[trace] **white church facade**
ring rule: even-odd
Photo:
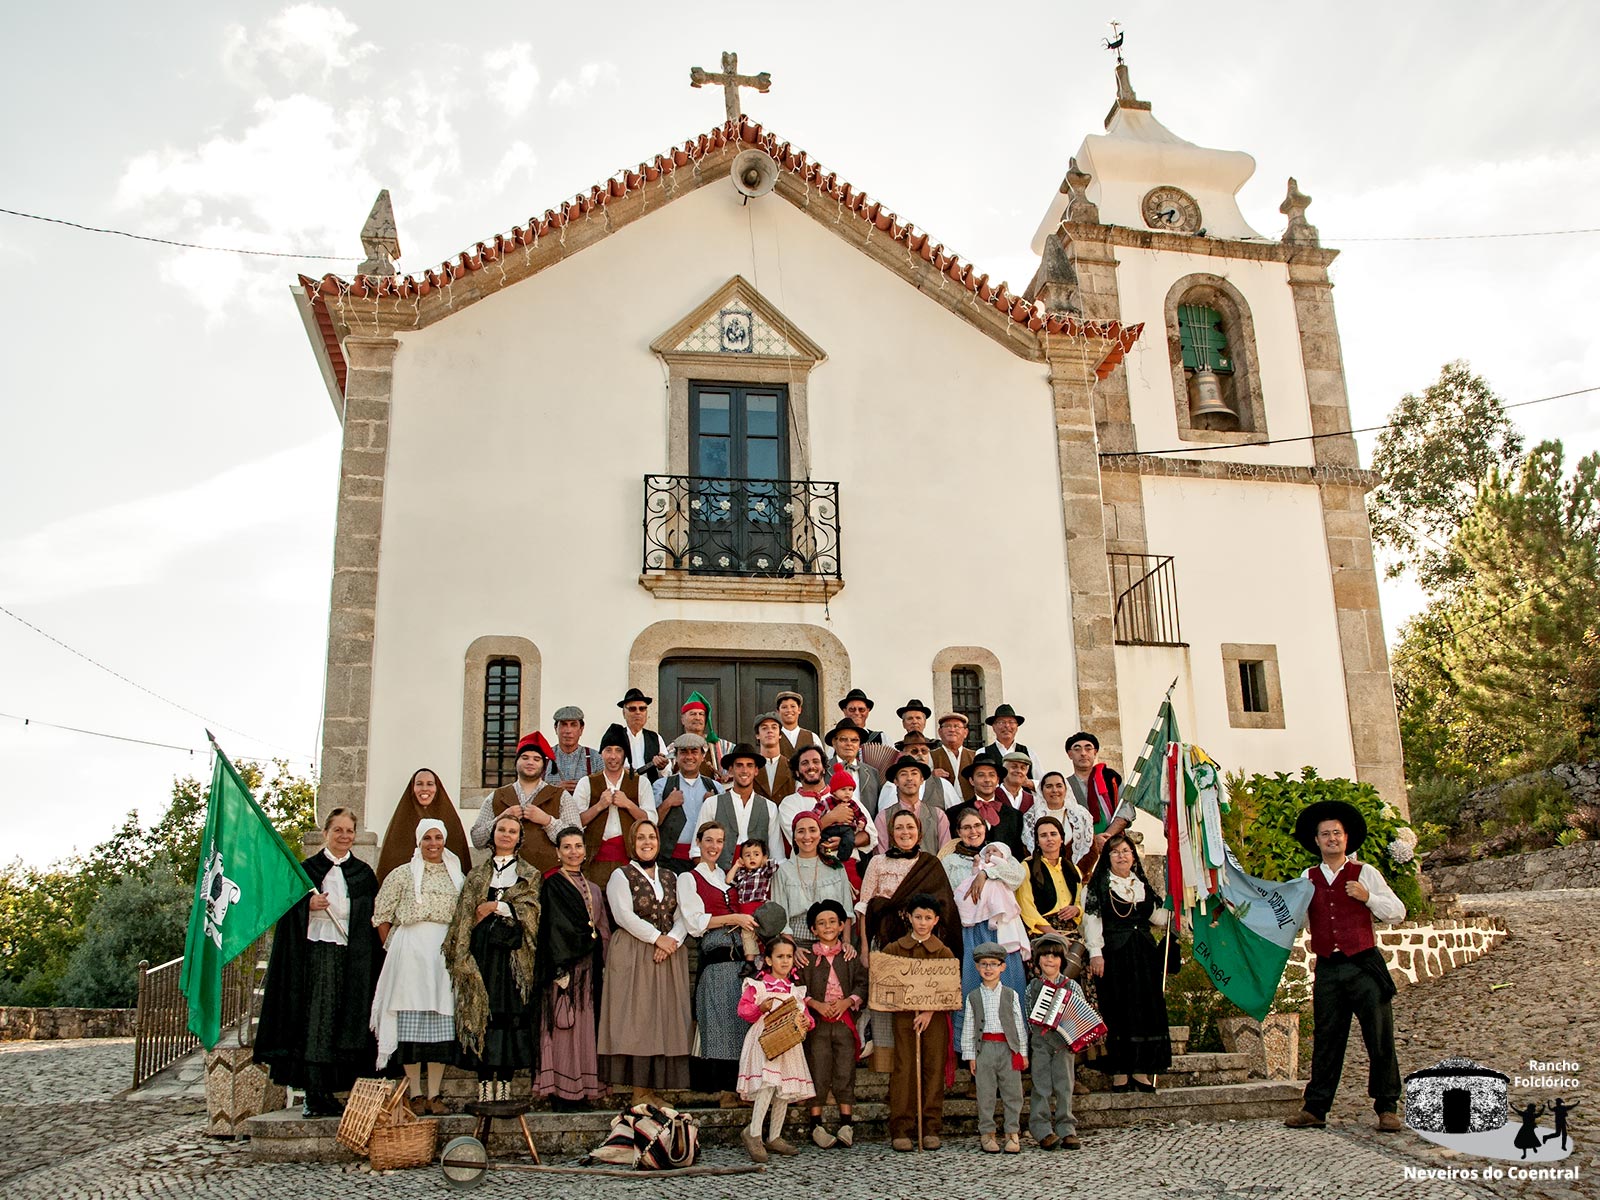
[[[1156,122],[1121,68],[1105,134],[1087,137],[1035,237],[1039,274],[1014,295],[748,117],[719,127],[423,274],[399,275],[380,251],[352,278],[302,278],[295,294],[343,430],[319,806],[356,808],[365,830],[382,829],[413,770],[431,766],[465,811],[509,775],[517,730],[550,729],[556,707],[583,707],[593,747],[631,685],[657,698],[652,723],[670,738],[687,691],[710,694],[719,733],[749,741],[751,718],[788,687],[807,695],[806,727],[827,729],[852,686],[878,701],[872,727],[897,732],[893,710],[908,697],[981,715],[1007,702],[1028,718],[1020,736],[1044,767],[1066,767],[1063,736],[1082,727],[1100,735],[1105,760],[1127,769],[1171,681],[1182,731],[1231,770],[1317,770],[1366,780],[1403,805],[1400,748],[1363,499],[1370,484],[1352,440],[1325,250],[1291,181],[1282,241],[1250,230],[1234,198],[1254,168],[1247,155],[1192,146]]]

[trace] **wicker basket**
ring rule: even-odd
[[[807,1025],[798,1001],[791,997],[766,1014],[759,1037],[760,1047],[768,1059],[774,1059],[803,1042],[807,1029]]]
[[[337,1131],[336,1140],[357,1154],[366,1154],[373,1130],[385,1113],[391,1113],[400,1106],[407,1085],[403,1080],[397,1084],[389,1079],[359,1079],[352,1089]]]
[[[380,1123],[373,1129],[368,1149],[370,1164],[374,1171],[426,1167],[433,1161],[437,1145],[438,1121],[419,1120],[402,1105],[394,1112],[392,1120]]]

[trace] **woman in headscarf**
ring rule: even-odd
[[[414,854],[408,866],[391,872],[380,886],[371,920],[384,942],[386,954],[371,1010],[371,1027],[378,1037],[377,1066],[381,1069],[398,1053],[417,1109],[434,1116],[449,1112],[439,1095],[445,1065],[456,1060],[455,1001],[442,950],[464,880],[459,858],[446,848],[445,823],[426,817],[416,825]],[[420,1067],[428,1064],[426,1099],[423,1092]]]
[[[877,948],[904,937],[910,930],[903,911],[912,897],[925,892],[938,898],[941,916],[933,934],[949,948],[960,944],[961,925],[949,879],[939,859],[921,848],[922,826],[916,815],[905,809],[894,814],[888,828],[889,847],[869,862],[863,877],[856,909],[859,916],[859,947],[870,974],[869,947]],[[885,1071],[892,1069],[893,1025],[887,1014],[872,1017],[873,1068]]]
[[[742,1104],[735,1089],[748,1022],[738,1014],[744,958],[740,931],[757,929],[755,916],[735,911],[729,903],[727,877],[717,865],[727,833],[718,821],[705,821],[697,831],[699,857],[694,869],[680,874],[677,881],[678,909],[688,934],[700,937],[699,972],[694,991],[694,1013],[698,1031],[699,1053],[691,1060],[691,1078],[696,1091],[721,1091],[723,1108]]]
[[[660,1103],[659,1091],[687,1089],[692,1026],[686,934],[673,873],[659,865],[660,830],[654,821],[636,821],[628,835],[629,863],[612,874],[606,885],[606,897],[615,927],[607,953],[596,1047],[603,1079],[611,1084],[632,1087],[632,1103]]]
[[[510,1099],[516,1072],[533,1067],[535,1047],[530,999],[534,991],[536,942],[540,919],[540,874],[519,855],[526,825],[519,817],[505,813],[495,819],[491,832],[491,857],[467,872],[444,944],[445,962],[454,986],[456,1035],[463,1052],[463,1063],[477,1070],[479,1102]]]
[[[990,888],[1005,888],[1014,896],[1017,888],[1026,878],[1024,868],[1007,854],[982,867],[977,866],[978,856],[985,851],[988,826],[980,813],[970,805],[957,809],[957,837],[943,848],[939,855],[953,893],[958,893],[964,884],[969,887],[967,906],[957,905],[962,917],[960,944],[946,943],[961,961],[963,998],[981,982],[973,952],[981,943],[1002,941],[986,919],[975,917],[969,925],[966,914],[978,906],[983,890]],[[1021,996],[1026,987],[1026,971],[1021,951],[1009,948],[1000,981]],[[962,1008],[953,1013],[954,1037],[959,1045],[965,1014]],[[994,843],[1004,849],[1004,843]]]
[[[371,920],[378,882],[373,870],[351,853],[357,830],[355,814],[348,808],[335,808],[323,823],[324,846],[301,864],[319,890],[302,899],[278,921],[265,983],[260,1021],[253,1048],[253,1059],[267,1067],[274,1083],[305,1091],[304,1113],[308,1117],[336,1115],[342,1110],[333,1093],[349,1090],[376,1050],[368,1022],[374,987],[385,954]]]
[[[1169,1069],[1171,1062],[1168,1016],[1162,987],[1164,951],[1152,933],[1152,926],[1165,927],[1168,914],[1146,878],[1131,839],[1118,833],[1105,842],[1086,891],[1084,933],[1090,959],[1089,971],[1096,981],[1097,1006],[1108,1028],[1101,1069],[1112,1075],[1113,1090],[1155,1092],[1154,1076]]]
[[[1058,771],[1049,771],[1039,782],[1039,800],[1024,815],[1023,841],[1030,854],[1036,849],[1036,824],[1042,818],[1048,816],[1058,820],[1067,840],[1066,854],[1074,864],[1082,863],[1092,847],[1094,833],[1092,816],[1071,795],[1064,774]]]
[[[416,846],[416,827],[423,819],[435,819],[443,824],[446,837],[446,848],[460,864],[470,864],[472,860],[468,840],[459,815],[436,772],[427,768],[420,768],[413,773],[388,825],[381,844],[376,874],[381,886],[393,870],[411,860]]]
[[[822,832],[818,817],[810,812],[795,817],[793,829],[793,855],[779,866],[773,882],[771,900],[782,908],[788,917],[787,931],[802,951],[809,949],[815,938],[810,928],[808,913],[812,905],[824,900],[835,900],[848,912],[854,909],[855,900],[852,887],[843,863],[836,857],[825,859],[818,853]],[[843,830],[837,824],[834,828],[836,839]],[[853,931],[847,926],[845,936],[847,943]]]
[[[602,888],[583,874],[587,852],[584,829],[570,825],[557,833],[560,869],[545,881],[535,964],[539,1003],[537,1068],[533,1090],[549,1097],[555,1110],[578,1109],[605,1095],[607,1089],[599,1078],[596,1041],[606,949],[612,935]]]

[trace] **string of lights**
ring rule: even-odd
[[[128,685],[188,715],[253,742],[295,757],[299,761],[308,761],[287,748],[250,734],[209,717],[173,700],[134,680],[68,644],[0,604],[0,612],[82,660]]]
[[[1196,444],[1170,448],[1114,452],[1103,452],[1098,456],[1104,459],[1132,458],[1178,454],[1187,454],[1314,441],[1325,438],[1375,432],[1393,428],[1396,422],[1386,422],[1380,424],[1284,438],[1271,438],[1244,442],[1201,445]],[[1522,408],[1600,391],[1600,384],[1570,391],[1503,405],[1505,410]]]

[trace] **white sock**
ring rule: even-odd
[[[752,1118],[748,1131],[750,1135],[758,1139],[762,1137],[762,1131],[763,1121],[776,1096],[776,1089],[772,1087],[766,1087],[757,1092],[752,1101]]]
[[[421,1064],[411,1063],[404,1065],[404,1071],[409,1087],[409,1094],[413,1097],[422,1097],[422,1087],[420,1075]]]
[[[790,1101],[776,1097],[775,1089],[773,1089],[774,1097],[771,1105],[768,1128],[770,1132],[767,1140],[772,1141],[780,1137]]]
[[[445,1067],[443,1063],[429,1062],[428,1067],[428,1094],[429,1098],[437,1097],[440,1093]]]

